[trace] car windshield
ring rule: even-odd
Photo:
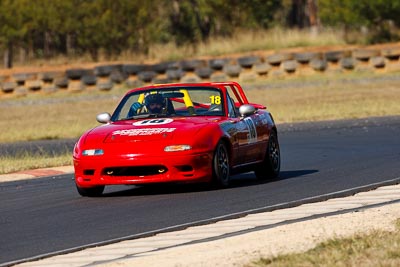
[[[186,116],[224,116],[224,101],[222,93],[218,88],[206,87],[196,87],[180,88],[174,87],[172,88],[157,88],[144,91],[142,90],[130,93],[123,98],[112,116],[111,120],[114,121],[153,117]]]

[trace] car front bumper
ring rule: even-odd
[[[139,184],[164,183],[169,182],[207,182],[212,180],[212,165],[213,151],[197,154],[173,155],[173,153],[165,157],[157,156],[152,157],[146,156],[135,157],[129,158],[125,157],[113,158],[107,158],[100,156],[74,158],[75,179],[76,183],[79,187],[90,187],[102,185]]]

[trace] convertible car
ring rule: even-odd
[[[221,187],[229,186],[231,174],[253,171],[258,179],[278,178],[280,170],[280,152],[276,124],[264,105],[249,102],[241,86],[235,82],[214,82],[212,83],[182,83],[146,86],[128,91],[122,99],[113,114],[105,113],[97,115],[97,121],[104,124],[85,132],[76,143],[73,154],[76,187],[80,195],[89,197],[100,196],[107,185],[135,185],[161,183],[209,182]]]

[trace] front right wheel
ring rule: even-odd
[[[280,149],[277,134],[275,131],[271,131],[265,156],[263,162],[257,165],[255,169],[255,174],[258,179],[262,180],[269,179],[273,179],[278,177],[280,172],[281,159],[280,158]]]
[[[99,186],[84,188],[86,187],[81,187],[77,185],[76,186],[77,190],[80,195],[86,197],[97,197],[101,196],[104,190],[105,186]]]

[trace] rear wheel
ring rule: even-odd
[[[230,178],[229,156],[228,151],[225,144],[223,142],[219,142],[214,152],[213,163],[213,180],[216,184],[217,186],[221,187],[225,187],[229,186]]]
[[[258,179],[263,180],[268,179],[273,179],[278,177],[280,172],[281,159],[280,158],[280,150],[277,135],[275,131],[271,131],[265,157],[263,162],[258,165],[255,170],[255,174]]]
[[[104,190],[105,186],[98,186],[85,188],[83,187],[79,187],[77,184],[76,186],[77,190],[80,195],[86,197],[96,197],[101,196]]]

